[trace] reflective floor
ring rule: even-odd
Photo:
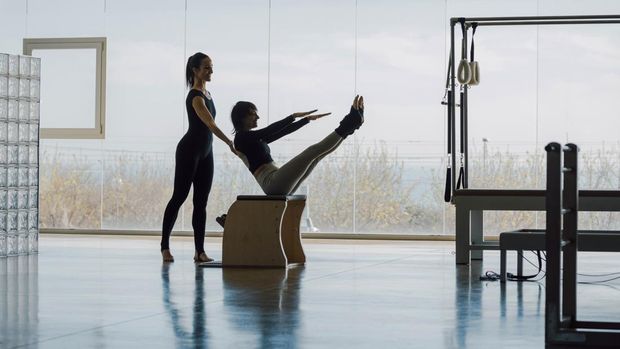
[[[385,242],[322,240],[305,240],[307,265],[286,270],[262,269],[220,269],[195,267],[192,261],[192,241],[186,238],[173,238],[172,246],[177,262],[162,266],[156,238],[137,238],[65,236],[42,236],[40,255],[0,259],[0,348],[392,348],[544,348],[544,282],[509,283],[503,289],[498,282],[482,282],[477,279],[485,270],[499,270],[499,254],[494,252],[485,253],[485,261],[468,267],[455,267],[452,242]],[[579,311],[582,319],[620,321],[620,282],[616,280],[602,285],[579,285]],[[619,254],[592,254],[581,257],[580,272],[596,274],[620,272]],[[220,239],[207,239],[207,253],[219,259]],[[584,281],[604,280],[605,277],[583,276]]]

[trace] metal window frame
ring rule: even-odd
[[[107,41],[105,37],[84,37],[82,38],[27,38],[23,39],[23,51],[24,55],[32,55],[32,50],[91,49],[96,49],[96,66],[95,109],[95,127],[91,128],[40,128],[40,139],[105,139],[105,133],[106,78],[106,59]]]

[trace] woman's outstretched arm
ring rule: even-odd
[[[290,125],[295,121],[295,116],[292,114],[285,118],[271,124],[266,127],[257,130],[249,131],[249,133],[258,138],[264,139],[270,136],[270,135],[278,132]]]
[[[270,143],[299,129],[309,123],[309,120],[305,118],[301,119],[301,120],[294,122],[275,132],[267,135],[261,138],[266,142]]]
[[[256,137],[262,139],[268,143],[280,138],[285,135],[295,131],[306,124],[306,122],[296,125],[299,123],[293,123],[295,119],[305,117],[310,121],[330,114],[332,113],[318,114],[314,114],[318,109],[306,112],[297,112],[292,114],[287,117],[264,128],[249,132]],[[298,121],[302,122],[303,120]]]
[[[316,114],[296,113],[292,115],[300,114],[307,115],[300,120],[288,125],[282,129],[267,136],[262,139],[266,142],[270,143],[297,130],[309,123],[311,121],[331,114],[332,113]]]

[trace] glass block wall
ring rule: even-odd
[[[0,54],[0,257],[33,253],[38,251],[38,163],[40,94],[40,58],[5,54]]]

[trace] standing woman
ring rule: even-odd
[[[213,69],[212,60],[205,54],[199,52],[188,58],[186,69],[186,80],[189,90],[186,100],[186,106],[189,123],[189,129],[177,145],[175,157],[175,174],[173,195],[166,207],[164,214],[162,230],[161,251],[164,262],[173,262],[174,258],[169,250],[169,239],[180,208],[186,199],[192,184],[194,189],[192,223],[194,234],[195,253],[194,262],[207,262],[213,260],[206,255],[204,248],[204,244],[206,217],[206,209],[208,198],[212,184],[214,169],[212,142],[214,134],[228,145],[232,151],[236,153],[233,143],[217,126],[214,121],[216,113],[215,106],[210,94],[206,89],[206,83],[211,80]]]

